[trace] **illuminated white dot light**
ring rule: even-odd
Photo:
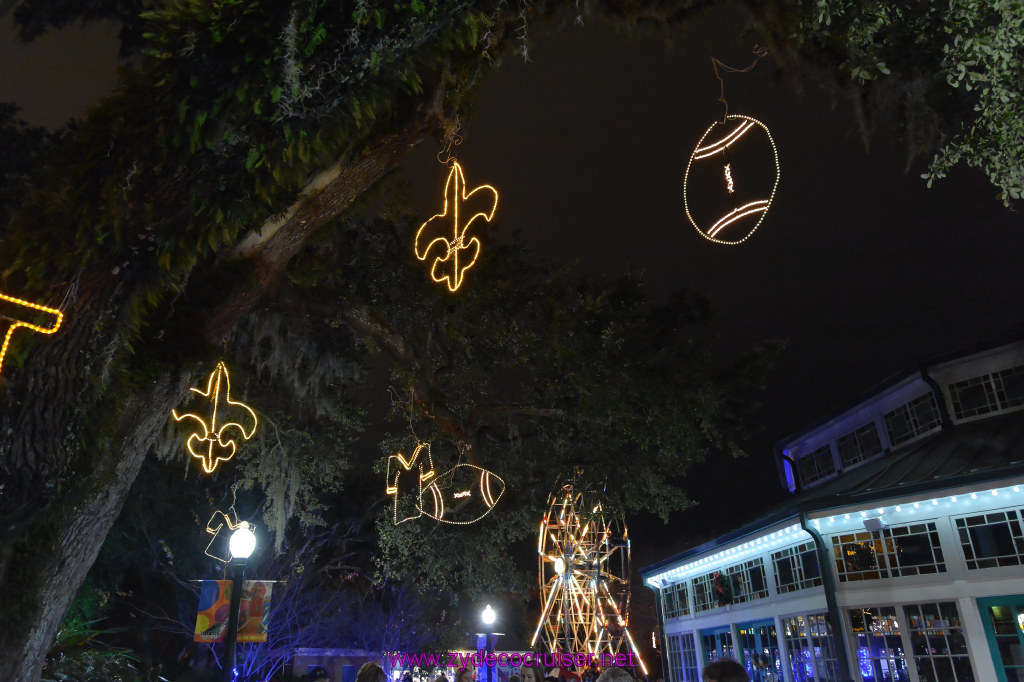
[[[739,244],[750,238],[763,221],[769,207],[774,199],[780,176],[780,171],[777,148],[768,128],[758,120],[742,115],[728,115],[725,120],[741,120],[740,125],[730,134],[708,145],[701,146],[708,135],[722,121],[717,121],[710,126],[701,137],[687,165],[683,182],[684,210],[691,223],[704,238],[716,243],[734,245]],[[710,228],[706,231],[699,226],[691,213],[688,192],[689,173],[695,160],[703,159],[723,151],[741,138],[749,130],[755,125],[759,126],[765,133],[771,145],[776,172],[775,180],[769,198],[749,203],[734,210],[721,218]],[[738,240],[717,239],[716,234],[730,224],[748,215],[754,215],[760,212],[761,216],[747,234]]]

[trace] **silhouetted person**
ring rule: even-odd
[[[708,664],[703,669],[702,674],[704,682],[750,682],[750,678],[742,665],[736,661],[731,659],[723,659]]]
[[[597,678],[596,682],[635,682],[635,681],[631,674],[625,669],[621,667],[613,667],[615,666],[604,669]]]
[[[361,667],[357,673],[355,682],[385,682],[386,678],[386,674],[380,666],[372,662],[367,662]]]

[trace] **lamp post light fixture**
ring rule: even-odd
[[[486,653],[493,655],[494,650],[497,638],[501,633],[493,632],[493,627],[497,619],[497,614],[490,604],[487,604],[481,614],[481,621],[486,627],[487,632],[483,636],[485,640]],[[494,663],[493,659],[488,661],[486,658],[484,662],[487,669],[487,682],[492,682]]]
[[[256,538],[247,521],[242,521],[239,526],[231,535],[229,541],[229,547],[232,557],[230,565],[232,578],[231,595],[229,609],[229,616],[225,638],[225,659],[222,674],[222,682],[235,682],[237,677],[236,662],[236,651],[240,603],[243,586],[244,575],[247,561],[256,547]]]

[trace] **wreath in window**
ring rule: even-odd
[[[733,603],[733,588],[731,576],[717,571],[713,576],[712,581],[712,585],[717,602],[719,606],[723,606]]]

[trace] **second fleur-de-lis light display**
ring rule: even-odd
[[[194,387],[189,390],[203,398],[208,412],[208,419],[196,413],[179,414],[176,410],[172,411],[173,418],[177,421],[192,419],[199,429],[189,436],[187,447],[190,454],[200,460],[206,473],[212,473],[221,462],[230,460],[238,450],[235,438],[239,435],[246,440],[250,439],[256,431],[257,419],[255,412],[243,403],[231,400],[229,374],[223,362],[219,362],[216,368],[209,378],[206,391]]]
[[[498,194],[494,187],[487,185],[477,187],[467,193],[464,175],[460,165],[454,161],[445,186],[445,197],[443,211],[424,222],[416,233],[414,248],[416,257],[422,261],[430,261],[430,276],[436,282],[445,283],[451,292],[457,291],[462,283],[465,272],[474,264],[480,252],[481,244],[477,236],[467,237],[470,227],[479,219],[490,222],[497,208]]]

